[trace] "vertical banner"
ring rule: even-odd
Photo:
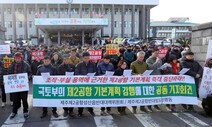
[[[107,44],[106,47],[106,54],[111,55],[115,55],[119,53],[119,45],[117,44]]]
[[[88,51],[90,55],[90,60],[94,61],[95,60],[101,60],[102,58],[102,50],[88,50]]]
[[[0,54],[11,54],[10,47],[10,45],[0,45]]]
[[[32,61],[33,60],[40,60],[44,59],[44,52],[42,51],[35,51],[31,52]]]
[[[199,94],[200,98],[206,98],[208,94],[209,95],[212,94],[212,67],[211,69],[212,65],[212,40],[210,40],[208,45],[208,49],[207,52],[205,65],[202,79],[199,91]]]
[[[11,93],[25,91],[29,91],[28,75],[27,73],[20,73],[20,74],[4,75],[4,81],[5,89],[5,93]]]
[[[3,58],[3,62],[4,68],[8,69],[7,68],[12,64],[10,63],[14,62],[14,58],[5,57]]]

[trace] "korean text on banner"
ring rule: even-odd
[[[27,73],[20,73],[20,74],[4,75],[3,79],[4,78],[5,93],[11,93],[25,91],[29,91],[28,75]]]
[[[44,52],[42,51],[35,51],[31,52],[32,61],[33,60],[40,60],[44,59]]]
[[[186,75],[156,75],[152,76],[132,76],[128,77],[122,76],[91,76],[74,76],[70,77],[64,76],[51,76],[45,80],[40,76],[33,76],[33,106],[38,107],[103,107],[109,106],[113,107],[122,106],[137,106],[144,105],[167,104],[192,104],[197,105],[196,89],[194,83],[194,78]]]
[[[199,90],[199,94],[200,98],[205,98],[209,95],[212,94],[212,85],[211,87],[212,81],[212,68],[209,68],[209,64],[211,64],[208,62],[212,61],[212,40],[210,40],[208,44],[208,48],[207,52],[205,65],[202,78],[201,84]]]
[[[117,44],[107,44],[106,47],[106,54],[111,55],[115,55],[119,53],[119,45]]]
[[[90,60],[93,60],[91,61],[96,60],[101,60],[102,58],[102,50],[88,50],[88,51],[90,55]]]
[[[10,45],[0,45],[0,54],[11,54],[10,47]]]
[[[14,63],[14,58],[5,57],[4,56],[3,61],[4,68],[8,68],[11,64],[13,61]]]

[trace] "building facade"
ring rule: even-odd
[[[93,19],[103,18],[108,20],[108,25],[100,29],[96,29],[95,33],[94,33],[96,37],[108,36],[112,37],[137,37],[144,38],[148,36],[148,32],[150,21],[150,9],[159,4],[159,0],[133,0],[129,1],[125,0],[109,0],[105,1],[93,0],[87,0],[85,3],[85,0],[38,0],[24,0],[20,1],[10,0],[5,1],[0,1],[0,19],[1,25],[6,26],[7,30],[5,37],[6,40],[15,40],[19,38],[27,39],[34,35],[38,37],[45,36],[46,31],[41,29],[35,25],[35,19],[39,18],[46,19],[46,18],[50,19],[55,18],[59,19],[66,18],[78,18],[88,19],[95,18]],[[63,31],[61,28],[60,33],[61,38],[65,33],[63,35]],[[46,32],[51,33],[51,30]],[[54,35],[59,35],[59,32]]]
[[[173,38],[177,39],[181,37],[191,38],[191,27],[198,25],[195,23],[187,22],[188,18],[171,18],[167,21],[154,21],[150,22],[150,37],[158,37]]]
[[[0,44],[4,44],[5,38],[5,36],[6,28],[0,25]]]

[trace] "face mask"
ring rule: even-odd
[[[129,51],[131,51],[131,49],[126,49]]]

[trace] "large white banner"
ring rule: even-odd
[[[11,54],[10,47],[10,45],[0,45],[0,54]]]
[[[208,45],[208,49],[207,52],[205,65],[203,74],[202,81],[200,86],[199,93],[200,98],[206,98],[208,94],[209,95],[212,94],[212,69],[210,68],[209,67],[209,62],[212,61],[212,40],[210,40]]]
[[[50,76],[46,78],[39,76],[33,76],[33,106],[38,107],[104,107],[108,106],[112,107],[123,106],[136,106],[147,105],[170,104],[188,104],[197,105],[196,89],[194,81],[194,78],[186,75],[153,75],[149,76],[109,76],[111,77],[105,76]]]
[[[12,93],[16,92],[29,91],[28,75],[27,73],[20,73],[20,74],[4,75],[3,79],[4,78],[5,93]]]

